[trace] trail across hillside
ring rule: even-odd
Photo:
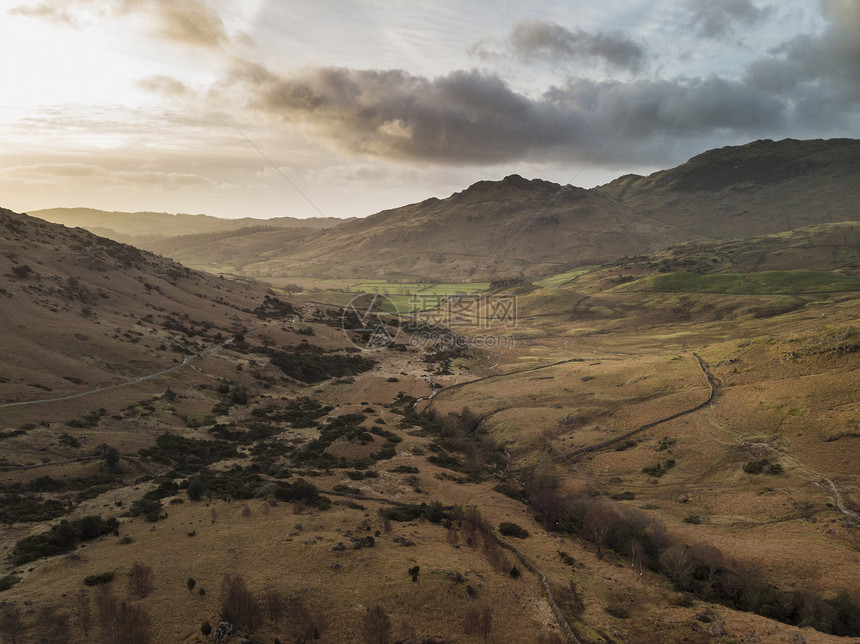
[[[694,353],[693,355],[706,380],[709,390],[708,397],[702,402],[693,407],[678,412],[669,416],[642,425],[635,429],[593,445],[582,447],[566,454],[566,458],[574,458],[590,452],[596,451],[603,448],[628,438],[642,431],[664,423],[695,412],[703,408],[712,402],[716,393],[716,386],[715,381],[706,364],[700,356]]]
[[[70,400],[132,385],[159,377],[186,366],[195,357],[201,358],[210,353],[226,346],[233,342],[235,338],[229,338],[223,342],[195,354],[186,356],[181,363],[172,366],[146,375],[140,376],[131,380],[86,391],[59,397],[7,403],[0,404],[0,409]],[[262,330],[266,327],[259,327],[243,334],[249,336]]]

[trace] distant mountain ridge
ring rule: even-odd
[[[278,228],[305,228],[319,230],[340,224],[347,220],[331,217],[316,217],[304,219],[285,217],[266,219],[247,217],[228,219],[199,214],[152,212],[126,212],[106,211],[89,208],[53,208],[30,211],[30,215],[52,222],[72,227],[80,227],[101,235],[126,243],[132,243],[136,237],[149,240],[193,234],[201,234],[233,231],[251,227]]]
[[[315,230],[279,220],[227,220],[240,223],[235,230],[222,223],[196,233],[224,233],[203,238],[199,234],[156,239],[138,238],[138,245],[191,265],[261,277],[345,277],[407,279],[488,279],[519,274],[532,277],[659,250],[680,242],[739,239],[817,225],[858,220],[856,176],[860,176],[860,141],[852,139],[786,141],[765,140],[707,151],[676,167],[646,176],[628,175],[589,190],[538,179],[529,180],[515,174],[498,181],[480,181],[444,199],[434,198],[377,213],[363,219],[321,221]],[[266,230],[249,230],[249,225],[266,225]]]

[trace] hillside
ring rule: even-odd
[[[396,343],[370,348],[360,319],[331,307],[273,295],[263,284],[206,275],[123,244],[2,210],[0,335],[4,356],[0,393],[0,634],[6,638],[17,614],[26,641],[88,641],[130,627],[142,642],[207,642],[222,616],[259,640],[342,642],[391,641],[475,644],[479,642],[620,644],[629,641],[834,643],[860,635],[860,477],[858,285],[856,224],[834,224],[728,243],[697,242],[515,286],[516,314],[504,324],[471,314],[468,299],[410,321],[379,317]],[[815,273],[814,283],[841,287],[829,292],[742,292],[696,290],[696,279],[763,279],[784,285],[775,275],[802,268]],[[689,275],[680,293],[653,289],[653,279]],[[372,299],[353,302],[359,314]]]
[[[761,140],[744,145],[711,150],[692,158],[680,166],[644,177],[628,174],[596,190],[637,213],[709,238],[729,239],[790,230],[816,224],[858,220],[856,176],[860,173],[860,141],[852,139],[815,140],[803,141],[788,139],[781,141]]]
[[[203,248],[198,237],[182,238],[149,247],[184,262],[261,277],[368,278],[410,280],[484,280],[519,274],[534,277],[653,251],[681,242],[738,239],[818,224],[857,220],[857,177],[860,172],[860,141],[842,139],[823,141],[758,141],[747,145],[708,151],[680,166],[644,177],[629,175],[603,186],[588,190],[512,175],[500,181],[481,181],[445,199],[433,198],[306,235],[291,231],[250,230],[209,240]]]

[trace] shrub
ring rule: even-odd
[[[210,625],[209,621],[203,621],[200,627],[201,632],[204,636],[208,636],[211,634],[212,630],[211,623]]]
[[[16,575],[7,575],[0,578],[0,592],[2,592],[9,589],[21,580]]]
[[[743,472],[750,474],[760,474],[769,463],[767,459],[762,459],[758,460],[750,461],[743,465]]]
[[[16,566],[36,560],[40,558],[68,552],[74,549],[80,542],[88,541],[109,533],[118,528],[118,521],[114,518],[104,520],[99,516],[92,515],[70,521],[64,520],[46,532],[30,536],[20,540],[15,545],[10,556],[12,563]]]
[[[105,572],[88,576],[84,578],[84,584],[88,586],[96,586],[112,582],[115,576],[114,572],[111,571]]]
[[[189,499],[193,501],[199,501],[206,492],[206,485],[200,476],[195,475],[188,480],[188,486],[186,491]]]
[[[529,533],[527,530],[516,524],[511,522],[502,522],[499,526],[499,531],[502,535],[521,539],[529,537]]]
[[[610,615],[617,618],[622,619],[627,619],[629,616],[629,611],[625,608],[616,604],[610,604],[604,608],[605,612]]]
[[[513,566],[510,570],[508,575],[512,578],[516,579],[520,577],[521,573],[517,566]]]

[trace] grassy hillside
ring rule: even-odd
[[[746,294],[791,294],[854,291],[860,291],[860,278],[821,271],[795,270],[793,271],[763,271],[755,273],[726,273],[703,275],[686,272],[668,273],[645,278],[619,287],[622,291],[661,291]]]

